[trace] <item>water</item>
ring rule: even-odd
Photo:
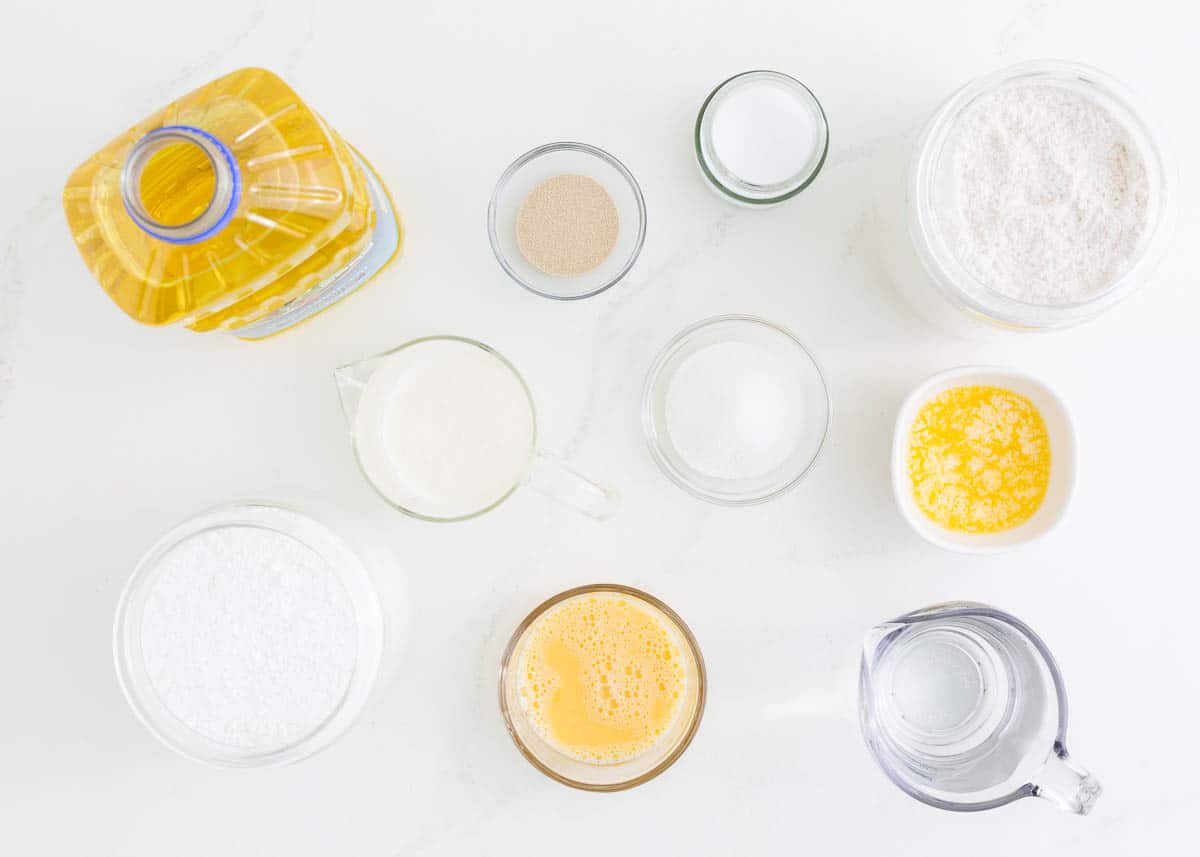
[[[1039,651],[1004,622],[984,616],[957,616],[906,625],[881,641],[864,690],[869,693],[880,750],[897,772],[919,788],[964,799],[1025,783],[1042,764],[1054,740],[1058,710],[1049,673]]]

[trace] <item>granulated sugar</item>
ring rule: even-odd
[[[144,661],[153,688],[168,711],[204,737],[238,748],[266,751],[286,746],[310,734],[327,719],[345,696],[357,659],[357,627],[354,608],[334,569],[316,552],[285,534],[253,526],[227,526],[199,532],[176,545],[159,560],[158,576],[144,608],[140,635]]]
[[[953,253],[972,275],[997,293],[1031,304],[1054,305],[1080,302],[1103,293],[1121,275],[1134,255],[1147,225],[1148,183],[1145,162],[1128,130],[1116,115],[1096,100],[1072,89],[1046,84],[1018,84],[984,96],[964,111],[950,154],[956,186],[955,202],[939,215]]]
[[[784,464],[796,449],[797,439],[803,434],[804,410],[804,389],[796,373],[778,353],[755,344],[732,341],[710,344],[687,357],[676,370],[666,394],[666,422],[672,442],[683,460],[692,468],[711,477],[730,480],[750,479],[771,473]]]

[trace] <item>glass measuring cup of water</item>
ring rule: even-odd
[[[336,369],[335,377],[360,469],[380,495],[399,510],[419,519],[444,522],[471,519],[496,507],[524,483],[599,520],[610,516],[618,505],[616,493],[579,475],[554,457],[536,449],[536,418],[532,397],[525,382],[509,361],[483,343],[457,336],[433,336],[411,341],[394,349]]]
[[[974,811],[994,808],[1024,797],[1043,797],[1069,813],[1087,814],[1102,791],[1098,781],[1069,757],[1065,745],[1067,705],[1063,680],[1049,650],[1030,628],[1007,613],[976,603],[954,602],[919,610],[873,628],[866,637],[860,675],[860,718],[865,742],[888,777],[910,796],[940,809]]]

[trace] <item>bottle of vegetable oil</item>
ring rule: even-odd
[[[223,330],[247,339],[259,339],[296,325],[359,287],[388,263],[398,251],[401,231],[388,194],[370,166],[278,77],[262,69],[241,69],[193,91],[127,131],[86,161],[70,177],[62,196],[68,222],[84,261],[117,305],[132,318],[149,325],[182,324],[196,331]]]

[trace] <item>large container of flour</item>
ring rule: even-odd
[[[1163,253],[1171,231],[1173,171],[1159,135],[1126,87],[1097,69],[1056,61],[1036,61],[1007,68],[971,81],[939,107],[917,141],[909,173],[907,193],[909,229],[915,249],[936,289],[919,289],[984,323],[1020,330],[1058,329],[1091,319],[1129,295],[1149,278]],[[908,284],[909,296],[925,284]]]

